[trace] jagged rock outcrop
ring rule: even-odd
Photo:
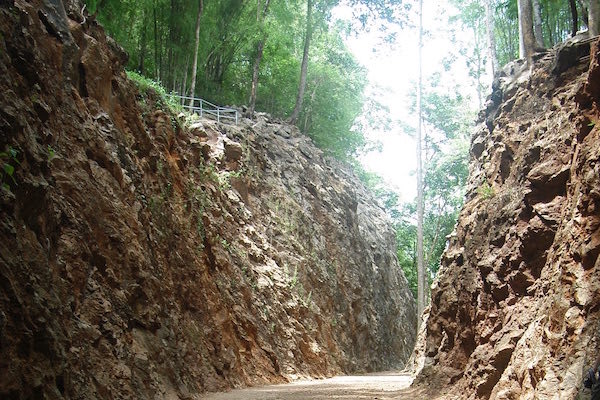
[[[151,92],[140,94],[122,70],[127,57],[91,18],[83,18],[78,1],[0,1],[0,149],[3,168],[12,172],[3,174],[0,200],[0,399],[120,398],[197,398],[203,391],[284,380],[298,376],[324,376],[342,372],[371,370],[402,366],[414,343],[415,307],[405,279],[395,260],[395,236],[380,208],[356,178],[341,165],[325,156],[294,128],[262,116],[231,127],[204,120],[189,125],[155,106],[161,99]]]
[[[494,93],[472,139],[470,180],[466,202],[442,260],[440,273],[432,291],[432,299],[421,349],[425,357],[424,366],[417,379],[418,384],[430,387],[432,393],[448,399],[562,399],[589,398],[582,386],[583,375],[600,352],[600,260],[600,146],[599,102],[600,94],[600,46],[595,38],[589,59],[589,42],[568,45],[551,51],[537,62],[531,73],[513,64],[514,75],[503,75],[495,84]],[[565,59],[565,47],[574,59]]]

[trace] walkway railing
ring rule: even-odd
[[[177,95],[175,94],[170,94],[170,96],[175,99],[181,104],[183,108],[197,114],[201,117],[213,118],[220,122],[234,122],[237,126],[238,120],[238,112],[236,109],[218,106],[203,99]]]

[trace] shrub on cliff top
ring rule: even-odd
[[[160,103],[159,106],[167,106],[175,115],[183,111],[183,107],[178,102],[175,98],[171,97],[160,83],[143,76],[136,72],[132,71],[126,71],[128,78],[132,80],[144,98],[149,98],[156,97]]]

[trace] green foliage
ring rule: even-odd
[[[363,93],[366,81],[366,70],[360,66],[344,45],[340,33],[342,26],[338,25],[329,32],[322,33],[318,38],[317,45],[313,46],[312,60],[309,70],[307,94],[300,117],[300,128],[309,135],[318,146],[338,158],[347,160],[353,157],[366,143],[362,132],[353,128],[354,121],[361,111],[363,104]]]
[[[477,92],[480,109],[482,106],[483,100],[489,88],[485,78],[485,72],[487,61],[487,42],[484,4],[479,0],[450,0],[450,3],[456,6],[459,13],[449,18],[450,25],[455,29],[452,32],[452,38],[455,43],[459,53],[465,61],[469,77],[471,78]],[[452,54],[448,57],[453,61],[456,56]],[[469,38],[466,42],[464,39],[467,34]],[[445,67],[449,70],[451,66],[447,65]]]
[[[15,186],[17,183],[14,176],[15,172],[15,166],[20,164],[17,158],[18,151],[10,146],[6,151],[0,153],[0,162],[2,166],[0,173],[0,184],[5,190],[10,190],[10,185],[8,182],[9,179]]]
[[[503,65],[519,57],[519,38],[517,1],[507,0],[496,0],[494,9],[495,25],[495,33],[497,44],[497,52],[500,65]],[[568,1],[556,0],[539,0],[542,24],[542,34],[545,47],[551,47],[565,40],[570,36],[571,30],[571,13]],[[578,23],[578,30],[584,27],[584,17],[585,13],[581,2],[577,1],[577,7],[579,16]]]
[[[56,153],[52,146],[48,145],[47,148],[47,156],[48,162],[50,162],[56,157]]]
[[[477,193],[485,200],[492,199],[495,195],[495,190],[487,181],[477,188]]]
[[[232,249],[232,247],[230,243],[224,238],[222,238],[218,236],[218,238],[220,241],[221,245],[227,252],[231,253]]]
[[[390,216],[394,222],[401,221],[404,215],[402,213],[399,209],[400,198],[397,192],[389,188],[387,184],[382,177],[374,173],[366,171],[360,164],[356,163],[353,166],[355,172],[361,181],[368,187]]]
[[[290,277],[289,275],[289,280],[288,284],[291,289],[293,289],[298,283],[298,272],[297,265],[296,267],[295,265],[293,274]]]
[[[304,38],[306,0],[287,0],[283,2],[271,2],[265,18],[257,18],[257,6],[264,6],[263,2],[247,2],[240,0],[218,0],[205,3],[200,23],[200,38],[198,50],[198,72],[194,95],[222,105],[243,105],[248,101],[258,40],[263,40],[265,44],[259,74],[256,109],[280,118],[287,118],[294,107],[298,85]],[[157,93],[161,103],[178,106],[165,95],[171,91],[189,94],[194,38],[195,22],[198,0],[103,0],[87,0],[88,11],[98,11],[98,18],[105,28],[130,55],[127,67],[130,78],[136,82],[145,100],[153,99],[146,94],[151,90]],[[316,144],[332,155],[344,159],[352,157],[365,142],[362,132],[353,128],[354,119],[362,110],[366,74],[346,48],[343,39],[348,32],[348,27],[330,23],[331,9],[337,4],[337,0],[315,1],[313,21],[314,28],[305,101],[298,121],[301,130],[312,138]],[[383,5],[389,4],[399,5],[399,1],[382,0],[371,2],[360,0],[356,4],[369,4],[373,12],[392,18]]]
[[[166,90],[162,86],[161,84],[134,71],[127,71],[128,78],[132,80],[136,85],[142,94],[147,94],[149,90],[152,90],[158,94],[162,98],[167,96]]]
[[[188,190],[186,209],[193,217],[190,222],[195,225],[196,230],[201,240],[199,243],[200,248],[203,249],[204,245],[203,241],[206,237],[206,233],[203,220],[203,216],[204,212],[209,205],[209,199],[207,193],[203,190],[201,186],[195,186],[189,185]],[[188,181],[193,182],[193,177]]]
[[[165,105],[175,114],[183,111],[183,107],[172,97],[168,95],[166,89],[159,83],[149,78],[145,77],[134,71],[127,71],[128,78],[132,80],[140,92],[143,99],[158,97],[158,102],[157,106],[161,107]]]
[[[485,14],[482,0],[451,0],[452,4],[456,6],[459,11],[457,15],[450,18],[451,23],[457,22],[461,24],[461,29],[469,31],[474,34],[474,40],[470,41],[470,44],[461,48],[460,52],[467,57],[471,76],[477,73],[477,68],[481,68],[487,61],[488,54],[486,50],[487,42],[485,27]],[[513,60],[519,58],[519,34],[517,1],[511,0],[494,0],[492,4],[494,19],[494,33],[496,44],[496,50],[500,67]],[[542,25],[542,33],[544,46],[548,48],[567,39],[571,35],[572,23],[569,2],[562,0],[539,0]],[[580,30],[585,27],[584,20],[585,11],[582,1],[577,1],[578,17],[578,29]]]
[[[502,0],[497,2],[494,9],[495,25],[494,33],[496,38],[498,59],[500,66],[504,65],[513,60],[519,58],[519,33],[518,20],[517,1]]]
[[[440,78],[434,76],[423,91],[423,121],[426,133],[423,142],[425,164],[424,171],[424,219],[423,223],[424,263],[430,279],[434,277],[439,268],[440,258],[447,244],[446,237],[453,231],[458,215],[463,203],[466,182],[468,174],[468,139],[473,113],[467,99],[459,95],[457,91],[453,93],[440,85]],[[400,203],[398,195],[387,188],[380,178],[359,170],[358,174],[374,191],[390,215],[396,228],[397,258],[415,298],[417,293],[417,274],[416,245],[417,239],[416,200]]]
[[[405,204],[400,212],[400,216],[395,220],[397,221],[395,225],[396,229],[397,255],[399,264],[403,271],[415,299],[417,296],[417,287],[418,283],[417,278],[416,251],[416,226],[415,222],[410,216],[415,214],[416,210],[413,203],[409,204]]]

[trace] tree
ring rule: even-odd
[[[536,46],[539,48],[543,48],[544,44],[542,30],[542,26],[541,11],[540,4],[539,0],[532,0],[533,23],[535,40]]]
[[[190,92],[190,97],[193,97],[190,100],[190,107],[192,107],[195,95],[195,90],[197,75],[198,58],[198,54],[200,43],[200,22],[202,15],[204,7],[203,0],[198,0],[198,7],[196,20],[195,33],[195,38],[194,55],[192,67],[192,74]]]
[[[423,34],[423,0],[419,0],[418,5],[418,52],[417,61],[418,65],[417,98],[417,131],[416,136],[417,150],[417,226],[417,244],[416,248],[417,258],[417,296],[418,328],[420,325],[420,319],[426,304],[427,277],[425,273],[424,255],[423,248],[423,229],[424,207],[423,181],[422,142],[422,56]]]
[[[264,7],[261,12],[260,0],[257,0],[257,20],[259,27],[261,36],[257,42],[257,54],[254,62],[252,78],[250,99],[249,100],[248,114],[251,115],[255,112],[256,98],[258,85],[260,65],[263,55],[266,38],[266,34],[263,33],[264,27],[263,25],[269,8],[270,0],[265,0]]]
[[[600,34],[600,0],[590,0],[588,11],[588,23],[589,31],[590,35],[595,36]]]
[[[532,65],[532,58],[536,48],[533,27],[533,13],[531,0],[518,0],[518,9],[520,33],[520,57],[525,58],[530,66]]]
[[[491,62],[492,69],[492,73],[494,76],[499,69],[499,65],[498,58],[496,50],[496,42],[494,28],[494,17],[492,0],[484,0],[485,2],[486,31],[487,37],[488,51]]]
[[[452,3],[461,11],[458,15],[449,19],[451,23],[456,21],[460,21],[460,29],[463,31],[469,30],[472,34],[472,38],[467,42],[461,44],[459,52],[465,59],[467,65],[469,76],[475,80],[475,87],[477,94],[478,105],[481,110],[487,91],[487,86],[484,82],[485,68],[484,46],[485,36],[485,27],[482,23],[485,19],[485,7],[481,4],[479,0],[452,0]]]
[[[577,32],[578,28],[578,14],[576,2],[575,0],[569,0],[569,3],[571,14],[572,23],[571,36],[575,36]]]
[[[304,46],[298,91],[296,99],[296,103],[289,120],[290,123],[295,124],[299,116],[303,102],[306,85],[306,81],[308,68],[308,63],[310,44],[313,30],[312,19],[312,12],[313,0],[307,0],[306,17],[306,24],[304,40]]]

